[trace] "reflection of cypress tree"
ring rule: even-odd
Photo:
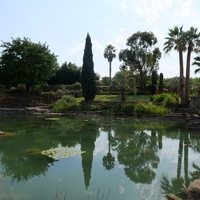
[[[159,132],[158,135],[158,144],[159,142],[158,146],[159,144],[159,149],[162,149],[162,136]]]
[[[82,158],[82,164],[84,176],[84,180],[86,188],[86,189],[88,188],[90,183],[91,173],[93,157],[93,153],[95,146],[96,135],[95,131],[91,130],[87,130],[83,132],[81,136],[81,149],[82,151],[86,151],[86,153],[81,154]]]

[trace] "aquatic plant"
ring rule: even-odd
[[[47,150],[42,151],[41,153],[44,155],[54,159],[67,158],[67,157],[76,156],[74,155],[85,153],[85,151],[83,151],[70,147],[72,148],[66,147],[58,147],[56,148],[51,148]]]

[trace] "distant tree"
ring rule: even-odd
[[[120,71],[118,72],[117,72],[113,78],[112,85],[113,86],[119,90],[120,92],[121,97],[121,101],[126,101],[125,93],[127,85],[127,80],[128,72],[126,71]]]
[[[128,66],[133,73],[137,76],[138,73],[139,75],[139,84],[142,89],[144,89],[146,84],[148,81],[150,77],[153,70],[158,70],[159,66],[159,60],[161,57],[161,53],[159,49],[160,48],[156,48],[153,46],[157,44],[157,39],[152,32],[136,32],[127,39],[127,41],[126,45],[130,47],[128,50],[128,48],[120,51],[119,56],[119,60],[124,62],[123,63],[121,68],[125,69]]]
[[[111,82],[111,64],[113,60],[113,58],[117,57],[116,56],[115,51],[116,51],[115,47],[110,44],[109,45],[108,44],[104,50],[104,56],[107,60],[108,58],[109,66],[109,70],[110,84]]]
[[[56,75],[51,78],[48,82],[48,84],[53,85],[59,85],[63,84],[66,85],[70,85],[75,83],[78,82],[80,83],[81,81],[81,67],[75,66],[77,65],[70,63],[72,62],[66,63],[68,62],[64,62],[61,67],[60,67],[56,73]]]
[[[121,101],[126,101],[125,92],[128,92],[130,94],[135,94],[136,92],[136,87],[135,78],[129,71],[125,70],[120,70],[122,71],[117,72],[112,79],[112,81],[111,88],[115,89],[115,90],[120,92],[121,97]]]
[[[26,90],[29,91],[32,87],[41,86],[46,84],[47,80],[52,77],[55,73],[58,67],[57,61],[57,57],[51,52],[46,44],[36,43],[31,42],[31,40],[27,38],[22,39],[18,38],[13,40],[10,42],[4,42],[1,46],[3,49],[2,54],[0,60],[0,84],[5,85],[8,87],[12,86],[16,87],[19,84],[23,84],[26,86]]]
[[[110,78],[108,77],[102,77],[101,82],[103,85],[109,86],[110,84]]]
[[[156,93],[157,87],[157,83],[158,75],[156,70],[153,70],[152,73],[152,78],[151,89],[151,93],[154,94]]]
[[[166,54],[170,52],[172,49],[177,51],[179,53],[179,57],[180,73],[180,78],[179,76],[180,81],[179,81],[180,86],[180,90],[181,104],[185,104],[185,99],[184,82],[184,74],[183,57],[183,52],[186,51],[186,47],[185,34],[183,30],[183,26],[180,27],[176,26],[172,29],[169,29],[168,37],[165,38],[166,42],[164,44],[164,51]]]
[[[158,88],[160,93],[161,92],[162,94],[163,90],[163,73],[160,73],[159,79],[159,83]]]
[[[169,89],[169,90],[173,92],[178,92],[176,91],[180,90],[180,78],[178,77],[172,77],[174,78],[170,78],[166,79],[165,87]]]
[[[82,75],[82,79],[83,97],[84,97],[86,102],[92,100],[94,100],[96,92],[95,75],[94,70],[93,55],[92,50],[92,46],[91,39],[89,34],[87,34],[85,46],[83,58]]]

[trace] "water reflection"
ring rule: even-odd
[[[142,199],[142,196],[148,199],[164,199],[164,194],[171,193],[176,194],[188,186],[191,181],[199,177],[200,173],[200,166],[199,157],[200,149],[199,145],[200,141],[200,136],[194,132],[182,129],[183,128],[174,124],[156,122],[152,120],[145,122],[141,120],[92,117],[62,117],[58,120],[46,120],[45,117],[9,116],[0,116],[0,130],[5,132],[12,133],[13,136],[0,138],[0,175],[6,178],[11,178],[13,182],[27,182],[35,177],[39,177],[39,180],[49,177],[49,169],[57,166],[62,161],[52,159],[41,155],[41,151],[52,147],[63,146],[78,148],[86,153],[80,155],[80,164],[82,169],[82,180],[79,171],[74,179],[79,180],[77,184],[77,188],[84,184],[86,192],[95,186],[97,192],[100,180],[99,176],[106,178],[100,185],[106,184],[107,192],[111,186],[107,184],[112,178],[112,184],[115,185],[115,179],[124,171],[124,176],[118,180],[119,194],[127,195],[123,199],[129,199],[130,195],[134,195],[136,199]],[[102,140],[105,146],[96,156],[94,152],[97,147],[97,140]],[[156,196],[152,191],[145,189],[148,185],[156,188]],[[78,170],[78,166],[74,166],[74,170]],[[116,193],[114,199],[119,199]],[[105,139],[102,134],[106,134]],[[130,186],[134,189],[129,190]],[[174,153],[170,153],[173,149]],[[75,159],[79,159],[78,155]],[[74,160],[69,161],[74,163]]]

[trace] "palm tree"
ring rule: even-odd
[[[183,57],[183,53],[186,49],[186,44],[184,36],[183,27],[182,25],[180,28],[177,26],[175,26],[174,29],[169,29],[168,37],[164,38],[167,40],[164,44],[164,52],[167,53],[168,53],[173,49],[177,51],[178,51],[179,55],[180,73],[180,88],[181,104],[185,104],[184,86],[184,74]]]
[[[190,30],[185,33],[185,36],[187,44],[187,53],[186,70],[186,79],[185,96],[185,101],[187,105],[189,102],[190,86],[190,66],[191,54],[193,51],[197,53],[200,51],[200,46],[199,48],[200,42],[200,33],[197,33],[198,29],[193,27],[191,27]]]
[[[110,84],[111,82],[111,65],[113,58],[117,57],[116,56],[115,51],[116,51],[115,47],[110,44],[109,45],[108,44],[104,50],[104,56],[107,60],[108,58],[109,66],[109,72]]]

